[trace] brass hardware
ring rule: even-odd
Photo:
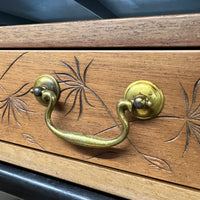
[[[31,93],[35,93],[34,94],[36,98],[39,102],[41,104],[45,106],[48,106],[49,102],[49,100],[48,98],[44,98],[43,94],[42,96],[42,91],[45,90],[49,90],[53,92],[54,92],[55,95],[57,100],[59,99],[60,93],[60,87],[57,81],[50,75],[45,74],[45,75],[40,76],[35,82],[34,87],[31,89]]]
[[[157,86],[152,83],[148,81],[138,81],[130,84],[126,90],[124,95],[124,99],[122,99],[117,103],[117,107],[116,109],[119,117],[122,124],[121,134],[115,138],[111,139],[103,138],[96,136],[74,132],[66,131],[61,130],[54,127],[51,121],[51,115],[56,103],[59,98],[60,88],[57,82],[52,76],[48,75],[43,75],[37,79],[31,92],[35,95],[37,100],[43,105],[47,106],[45,114],[45,120],[48,127],[53,133],[62,138],[74,144],[82,146],[97,148],[101,148],[110,147],[118,144],[122,142],[126,137],[128,133],[129,129],[129,124],[127,120],[125,115],[125,111],[127,110],[132,113],[134,117],[141,119],[149,119],[157,116],[161,111],[163,107],[164,101],[163,93]]]
[[[151,82],[143,80],[138,81],[134,82],[133,83],[129,85],[125,92],[124,96],[124,100],[125,99],[132,102],[133,103],[133,107],[132,112],[134,116],[135,117],[139,119],[150,119],[157,116],[161,111],[163,107],[164,103],[164,97],[162,92],[156,85]]]

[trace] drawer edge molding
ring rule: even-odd
[[[104,48],[106,47],[119,48],[136,47],[134,48],[143,47],[200,47],[200,14],[196,14],[172,15],[146,17],[124,18],[120,19],[98,20],[72,22],[58,23],[40,24],[11,26],[6,26],[0,27],[0,48],[87,48]]]

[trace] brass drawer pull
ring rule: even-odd
[[[161,111],[163,107],[164,101],[164,97],[162,92],[157,86],[152,83],[148,81],[137,81],[129,85],[124,94],[124,99],[119,100],[117,104],[117,112],[122,124],[121,134],[117,137],[112,139],[103,138],[96,136],[74,132],[68,131],[64,131],[54,127],[51,121],[51,115],[57,101],[58,101],[60,94],[60,89],[59,85],[56,80],[52,76],[48,75],[41,75],[36,81],[31,91],[35,96],[38,101],[43,105],[47,107],[45,114],[45,120],[48,127],[53,133],[62,138],[72,143],[77,145],[97,148],[101,148],[110,147],[118,144],[122,142],[126,137],[128,133],[129,129],[129,124],[127,119],[125,115],[125,111],[127,110],[132,113],[135,118],[144,119],[149,119],[157,116]]]

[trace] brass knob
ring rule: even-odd
[[[157,116],[161,111],[163,107],[164,103],[164,97],[162,92],[156,85],[151,82],[143,80],[142,80],[131,83],[126,90],[124,95],[124,99],[125,99],[132,102],[133,106],[132,112],[134,116],[135,117],[139,119],[150,119]]]
[[[58,101],[60,94],[60,89],[59,85],[56,80],[52,76],[48,75],[41,75],[35,82],[34,86],[31,91],[35,96],[38,101],[43,105],[47,107],[45,114],[45,120],[48,127],[53,133],[62,138],[72,143],[77,145],[90,147],[97,148],[101,148],[110,147],[118,144],[122,142],[126,137],[128,133],[129,129],[129,124],[125,115],[125,111],[127,110],[132,113],[135,118],[144,119],[149,119],[157,116],[161,111],[163,107],[164,101],[164,97],[162,92],[157,86],[152,83],[148,81],[137,81],[129,85],[124,94],[124,99],[119,100],[116,109],[121,122],[122,126],[121,134],[115,138],[111,139],[103,138],[96,136],[75,132],[61,130],[53,126],[51,119],[51,115],[57,101]]]

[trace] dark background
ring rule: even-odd
[[[88,20],[97,19],[120,18],[131,17],[160,15],[175,14],[194,13],[198,13],[200,10],[200,0],[0,0],[0,25],[30,24],[33,23],[61,22],[66,21]]]

